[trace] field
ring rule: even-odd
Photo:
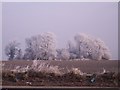
[[[34,63],[31,61],[26,61],[20,60],[18,61],[3,61],[4,65],[3,69],[1,70],[3,71],[2,76],[2,85],[5,86],[42,86],[91,86],[108,87],[117,87],[118,85],[119,76],[120,76],[118,73],[118,61],[116,60],[112,60],[106,61],[108,60],[102,61],[104,60],[98,61],[93,60],[89,61],[87,60],[83,61],[81,60],[57,61],[39,61],[39,63],[46,63],[53,67],[58,66],[58,67],[56,70],[60,69],[60,72],[63,74],[58,74],[51,72],[47,72],[47,73],[39,71],[37,72],[33,70],[31,70],[24,72],[16,72],[10,71],[16,68],[15,67],[19,66],[21,67],[25,67],[30,66]],[[76,74],[76,70],[78,72],[82,71],[83,75],[79,74]],[[104,70],[107,72],[103,73],[103,71]],[[73,69],[74,67],[74,71]],[[53,68],[52,70],[54,70]],[[102,73],[104,74],[101,74]]]
[[[87,61],[77,60],[73,60],[71,61],[39,61],[41,62],[45,62],[50,64],[51,65],[56,65],[60,67],[60,68],[64,68],[63,71],[66,71],[67,67],[69,69],[73,67],[75,68],[75,67],[80,69],[82,72],[91,73],[97,72],[101,72],[104,67],[107,71],[113,71],[117,73],[118,71],[118,61],[116,60],[111,60],[107,61],[109,60],[103,61],[105,60],[101,61],[94,61],[96,60],[92,61],[89,61],[85,60]],[[5,69],[12,69],[16,66],[20,66],[23,67],[29,65],[33,64],[32,63],[32,61],[18,60],[20,61],[3,61],[4,64],[5,62]]]

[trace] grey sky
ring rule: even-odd
[[[37,3],[3,3],[2,8],[2,18],[3,34],[2,38],[3,42],[2,41],[3,49],[3,59],[7,59],[4,53],[4,49],[6,45],[7,44],[11,41],[16,40],[21,43],[21,47],[25,48],[25,38],[45,32],[49,31],[55,33],[57,37],[57,47],[66,47],[67,41],[73,39],[76,33],[80,32],[89,34],[89,35],[100,38],[103,40],[110,49],[112,54],[112,59],[117,59],[118,57],[118,3],[113,2],[93,3],[81,3],[83,2],[75,3],[68,3],[70,2],[64,3],[44,3],[41,2]]]
[[[0,37],[1,35],[0,42],[0,49],[1,47],[0,52],[0,60],[2,60],[2,3],[0,3]]]

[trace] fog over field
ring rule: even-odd
[[[52,32],[56,35],[57,41],[57,46],[58,48],[62,48],[66,47],[67,43],[69,40],[73,40],[73,38],[76,34],[77,33],[85,33],[95,37],[97,37],[104,41],[107,46],[108,46],[110,50],[112,55],[112,59],[118,59],[118,6],[117,2],[105,3],[80,3],[68,3],[70,2],[64,3],[47,3],[49,2],[45,3],[39,2],[41,3],[3,3],[2,6],[2,31],[3,29],[2,36],[2,59],[7,59],[7,58],[4,53],[5,46],[10,42],[14,40],[15,40],[21,43],[21,46],[24,51],[25,47],[25,39],[38,34],[46,32]]]

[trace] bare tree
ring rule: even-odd
[[[62,60],[69,60],[70,58],[70,54],[68,50],[66,49],[57,49],[57,59]]]
[[[20,54],[21,50],[19,46],[21,44],[15,41],[13,41],[9,43],[5,48],[5,53],[7,57],[8,55],[8,59],[11,60],[18,59],[18,57],[20,57],[21,52]]]
[[[15,60],[19,60],[23,59],[22,52],[21,48],[20,50],[19,48],[16,53]]]
[[[68,41],[67,47],[70,57],[70,59],[76,59],[77,57],[76,51],[77,51],[75,46],[74,43],[73,43],[70,41]]]

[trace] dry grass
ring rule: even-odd
[[[23,61],[7,61],[9,62],[4,62],[4,69],[2,74],[3,80],[3,85],[8,85],[17,86],[15,85],[24,86],[29,86],[27,85],[34,86],[97,86],[101,87],[105,86],[110,87],[117,87],[118,85],[118,81],[120,81],[120,74],[117,74],[117,61],[78,61],[32,61],[24,61],[24,64]],[[105,73],[101,73],[103,68],[105,68],[106,72]],[[86,69],[90,70],[92,71],[86,71]],[[79,68],[78,66],[79,63]],[[84,69],[82,68],[84,67]],[[81,67],[82,69],[80,69]],[[83,71],[81,70],[83,69]],[[98,70],[100,71],[97,71]]]
[[[109,73],[104,74],[100,75],[96,75],[94,78],[94,74],[90,75],[92,76],[87,76],[75,74],[72,72],[65,73],[61,75],[57,75],[53,73],[36,72],[34,71],[30,71],[26,72],[17,73],[13,72],[3,72],[3,85],[12,86],[18,85],[23,86],[30,86],[28,85],[33,86],[92,86],[107,87],[105,86],[110,87],[117,87],[118,85],[118,75],[113,74]],[[95,81],[92,81],[93,77],[94,79],[95,77]]]

